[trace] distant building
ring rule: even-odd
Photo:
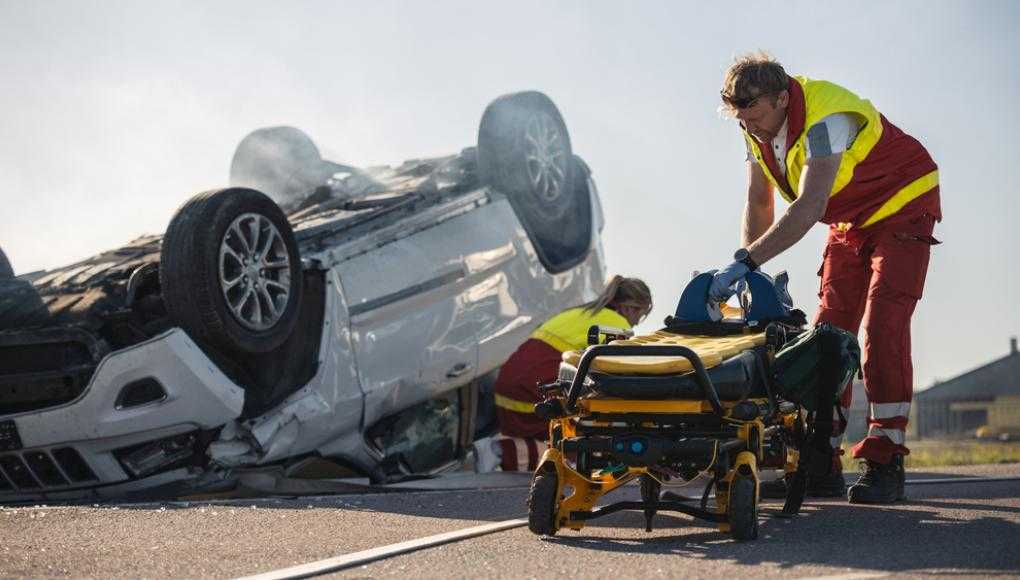
[[[919,438],[957,436],[973,436],[977,434],[993,437],[1000,436],[1007,437],[1020,435],[1020,356],[1017,345],[1017,340],[1014,336],[1010,342],[1010,353],[1005,356],[944,382],[936,382],[932,387],[914,394],[909,427],[911,435]]]

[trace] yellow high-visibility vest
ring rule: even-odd
[[[777,188],[784,199],[792,203],[799,194],[800,180],[807,158],[806,142],[808,129],[830,115],[837,113],[849,113],[859,117],[862,124],[853,144],[842,155],[840,165],[830,192],[830,203],[853,182],[855,172],[881,142],[887,124],[871,102],[834,83],[797,76],[792,77],[803,92],[803,124],[795,141],[787,150],[786,158],[775,162],[786,164],[786,177],[774,175],[768,165],[757,140],[744,130],[744,136],[752,154],[773,186]],[[938,185],[938,173],[932,161],[929,168],[926,164],[914,164],[924,168],[920,175],[910,175],[905,183],[898,183],[893,191],[854,192],[854,195],[875,195],[883,198],[877,208],[870,208],[868,213],[851,226],[866,227],[894,214],[910,202]],[[895,155],[887,155],[890,159],[879,162],[888,173],[893,174],[900,170]],[[916,147],[904,148],[904,156],[917,157]],[[899,129],[888,125],[900,135]],[[794,113],[788,108],[788,115]],[[915,163],[912,157],[908,163]],[[927,153],[921,150],[928,160]]]
[[[610,308],[604,308],[594,313],[581,307],[577,307],[566,310],[555,316],[543,324],[531,334],[531,338],[541,340],[561,352],[582,349],[587,346],[587,331],[593,325],[600,325],[630,330],[631,326],[625,317]]]

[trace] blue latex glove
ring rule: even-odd
[[[735,262],[715,272],[709,291],[709,299],[718,302],[725,302],[734,292],[732,287],[734,283],[743,278],[749,271],[748,267],[741,262]]]

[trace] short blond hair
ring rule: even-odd
[[[736,103],[746,102],[754,97],[765,94],[775,96],[788,88],[788,77],[786,71],[778,61],[765,51],[758,51],[737,56],[727,70],[725,74],[721,95],[725,110],[732,112],[737,107]]]

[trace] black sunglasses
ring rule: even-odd
[[[766,95],[764,94],[765,93],[753,96],[740,98],[731,97],[724,92],[726,91],[720,91],[720,95],[724,103],[736,109],[745,109],[754,106],[759,98]]]

